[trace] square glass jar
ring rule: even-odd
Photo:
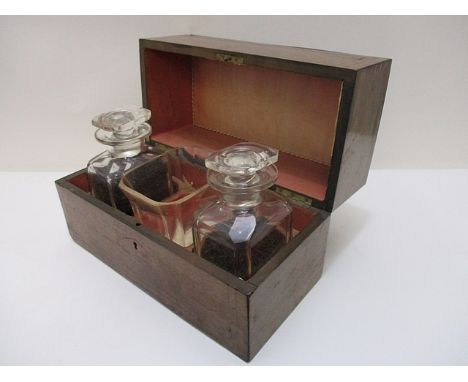
[[[180,245],[185,248],[191,249],[193,245],[193,239],[192,228],[194,216],[197,210],[215,197],[217,193],[208,186],[206,178],[206,169],[201,165],[183,149],[171,149],[149,161],[125,173],[120,182],[119,187],[129,200],[135,217],[140,223]]]

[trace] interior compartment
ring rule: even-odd
[[[279,174],[278,185],[321,201],[325,199],[336,131],[337,120],[343,81],[316,77],[309,75],[255,66],[242,65],[147,49],[144,52],[146,106],[152,111],[153,140],[175,147],[183,147],[188,151],[201,156],[240,141],[255,141],[281,150],[278,164]]]
[[[292,216],[292,220],[293,236],[295,236],[305,229],[309,224],[313,222],[315,218],[318,218],[318,214],[313,210],[309,208],[305,208],[298,205],[294,203],[290,203],[293,209]],[[68,178],[68,182],[77,187],[86,193],[90,193],[90,188],[87,175],[86,170],[84,170],[79,172],[75,175]]]
[[[148,49],[143,53],[145,69],[143,80],[146,107],[151,110],[152,140],[173,147],[182,147],[193,155],[203,158],[212,152],[242,141],[258,142],[280,150],[278,166],[279,176],[277,184],[298,193],[323,201],[325,197],[336,132],[337,119],[342,88],[342,81],[255,66],[240,65]],[[315,209],[301,206],[290,201],[293,209],[292,220],[293,236],[297,236],[320,219],[319,213]],[[67,180],[72,184],[89,194],[87,174],[84,170]]]

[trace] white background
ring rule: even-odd
[[[151,16],[146,17],[0,17],[0,114],[1,118],[0,171],[74,170],[80,168],[102,148],[94,141],[90,120],[95,114],[127,104],[141,104],[138,44],[138,38],[190,33],[261,42],[300,46],[393,58],[389,87],[373,162],[373,168],[468,168],[468,44],[468,17],[389,17],[318,16],[306,17],[228,17],[199,16],[165,17]],[[23,154],[17,155],[19,147]]]
[[[141,103],[137,38],[185,33],[191,33],[380,56],[393,58],[392,72],[373,163],[374,170],[370,174],[368,184],[333,214],[323,277],[255,358],[252,364],[468,364],[468,243],[465,236],[468,225],[468,171],[455,168],[468,168],[468,76],[468,18],[455,17],[182,17],[0,17],[0,171],[37,171],[24,173],[1,173],[0,203],[0,364],[244,364],[240,360],[176,316],[74,243],[69,236],[53,181],[68,172],[84,167],[88,159],[103,149],[94,141],[90,119],[96,114],[121,105]],[[411,170],[407,169],[438,168],[450,170]]]

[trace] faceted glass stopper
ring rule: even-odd
[[[212,154],[204,161],[207,168],[223,174],[236,176],[247,176],[255,174],[260,170],[277,162],[278,158],[278,150],[256,143],[239,143]]]
[[[220,151],[212,153],[205,161],[205,165],[209,169],[207,178],[210,185],[222,193],[233,193],[258,192],[271,186],[277,178],[278,173],[275,165],[278,159],[278,150],[260,144],[247,142],[237,144],[226,148]]]
[[[93,126],[97,127],[95,135],[97,140],[105,144],[114,145],[144,138],[151,133],[151,128],[147,122],[151,116],[150,110],[143,108],[130,108],[126,109],[119,109],[101,114],[93,118],[92,123]]]

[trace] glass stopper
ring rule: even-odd
[[[99,115],[93,118],[92,123],[93,126],[97,127],[95,135],[96,139],[102,143],[109,145],[117,145],[117,144],[140,140],[151,133],[151,127],[147,122],[151,116],[150,110],[143,108],[130,108],[126,109],[117,109]]]
[[[277,178],[277,169],[274,165],[278,159],[278,150],[259,144],[246,142],[233,145],[222,150],[212,153],[205,161],[205,165],[209,169],[208,176],[208,182],[216,189],[222,192],[232,192],[259,191],[271,186]]]
[[[277,162],[278,158],[278,150],[260,144],[247,142],[233,145],[222,150],[211,154],[205,161],[206,168],[228,175],[252,175],[256,173],[260,170]]]

